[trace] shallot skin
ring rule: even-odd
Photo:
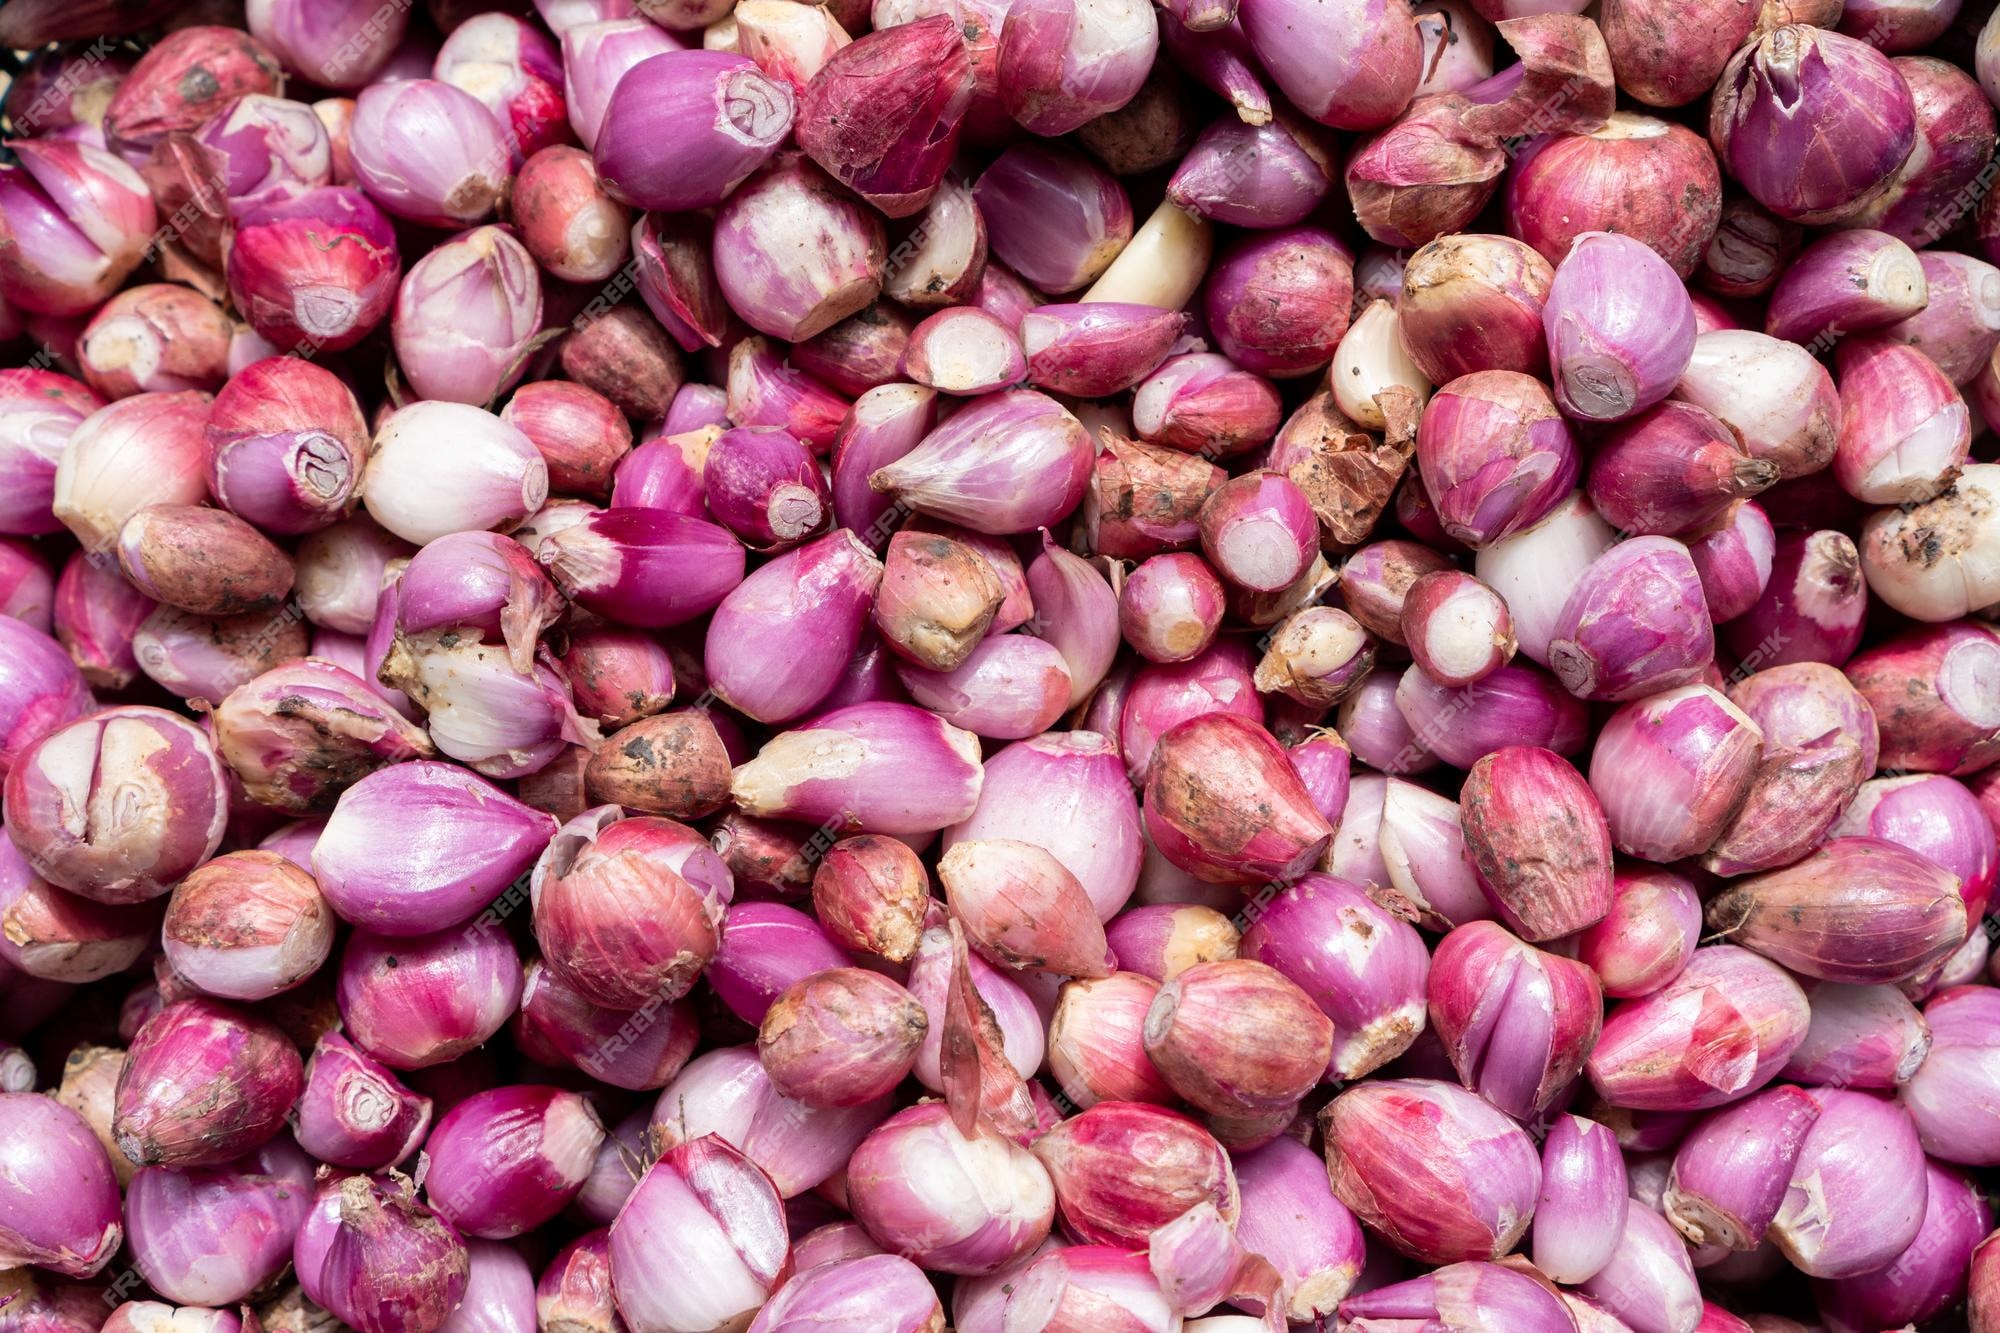
[[[0,172],[0,1333],[1444,1333],[2000,1333],[2000,1239],[1986,1187],[2000,1148],[2000,460],[2000,16],[1958,0],[0,0],[8,78]]]

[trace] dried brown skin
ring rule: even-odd
[[[567,377],[605,396],[627,416],[651,421],[663,417],[685,378],[680,350],[641,304],[627,300],[593,316],[586,311],[561,344],[560,365]]]
[[[1198,128],[1190,114],[1193,105],[1185,80],[1170,60],[1156,61],[1137,94],[1122,108],[1093,118],[1076,131],[1077,140],[1115,174],[1122,176],[1142,175],[1180,161],[1192,143]]]
[[[524,803],[550,814],[563,823],[591,808],[586,785],[586,773],[591,754],[587,747],[574,745],[567,748],[545,767],[516,781],[515,793]]]
[[[1177,1112],[1161,1107],[1105,1102],[1059,1123],[1031,1146],[1051,1175],[1066,1224],[1090,1244],[1143,1246],[1153,1231],[1203,1203],[1211,1204],[1233,1226],[1241,1213],[1240,1191],[1229,1159],[1211,1135]]]
[[[894,962],[908,962],[915,954],[923,932],[926,912],[931,904],[928,879],[921,861],[907,845],[891,836],[866,834],[840,841],[825,854],[812,878],[813,904],[822,926],[844,947],[878,955]]]
[[[65,1062],[60,1086],[49,1095],[79,1114],[104,1149],[110,1165],[121,1187],[128,1185],[137,1168],[118,1148],[112,1129],[114,1089],[127,1059],[124,1050],[113,1047],[80,1044],[72,1049]]]
[[[151,48],[120,87],[105,114],[104,131],[112,147],[148,148],[167,134],[195,130],[235,98],[251,93],[276,94],[282,84],[282,69],[276,55],[247,31],[221,26],[200,26],[176,30]]]
[[[1348,550],[1366,541],[1390,502],[1415,453],[1417,412],[1413,396],[1399,386],[1383,393],[1380,400],[1391,427],[1380,439],[1340,414],[1330,393],[1319,393],[1302,405],[1281,429],[1276,447],[1293,460],[1281,470],[1305,493],[1320,523],[1322,548],[1328,551]]]
[[[1538,747],[1509,747],[1481,758],[1470,771],[1460,794],[1464,841],[1479,874],[1522,938],[1537,943],[1570,935],[1604,918],[1612,903],[1612,850],[1604,814],[1582,777],[1566,760]]]
[[[1796,864],[1736,882],[1708,903],[1705,916],[1708,929],[1721,938],[1757,952],[1795,972],[1831,981],[1858,984],[1889,984],[1917,974],[1949,957],[1966,939],[1967,923],[1957,876],[1899,846],[1868,838],[1836,838]]]
[[[214,732],[219,756],[229,765],[252,801],[297,815],[331,809],[343,791],[389,761],[436,756],[429,734],[385,706],[378,713],[329,706],[323,693],[289,693],[274,699],[255,695],[253,680],[223,700],[215,716]],[[289,749],[282,763],[271,763],[271,732],[282,732]],[[393,732],[398,746],[384,746],[385,737]]]
[[[1003,1034],[989,1005],[975,988],[965,933],[956,919],[949,921],[952,962],[945,999],[945,1010],[940,1050],[940,1079],[954,1123],[963,1135],[975,1136],[982,1121],[992,1129],[1025,1145],[1039,1129],[1037,1110],[1023,1078],[1005,1055]]]
[[[856,1106],[885,1094],[909,1072],[929,1028],[922,1003],[894,981],[861,968],[833,968],[802,979],[778,995],[759,1028],[757,1049],[765,1070],[781,1093],[812,1106]]]
[[[186,877],[174,890],[162,926],[163,935],[197,948],[235,949],[271,945],[301,924],[302,918],[324,917],[330,912],[311,875],[285,858],[274,853],[253,850],[228,853],[211,860]]]
[[[720,809],[729,800],[731,763],[715,726],[702,710],[687,710],[640,720],[606,738],[594,752],[584,774],[591,799],[647,813],[685,819],[703,817]]]
[[[1253,1117],[1294,1107],[1319,1081],[1331,1059],[1334,1027],[1310,996],[1271,967],[1245,958],[1199,963],[1163,985],[1148,1013],[1143,1031],[1146,1052],[1167,1082],[1194,1106],[1213,1114],[1232,1117]]]
[[[1228,475],[1206,457],[1123,437],[1107,430],[1084,503],[1094,554],[1124,559],[1139,559],[1164,551],[1191,548],[1198,538],[1197,514]]]
[[[739,891],[750,886],[788,898],[806,895],[814,881],[813,831],[806,826],[732,811],[721,817],[711,833],[711,842],[729,870]]]
[[[1640,102],[1657,107],[1682,107],[1704,96],[1716,82],[1729,58],[1749,37],[1763,10],[1760,0],[1605,0],[1598,20],[1621,89]]]
[[[559,381],[538,381],[519,386],[499,416],[522,431],[548,464],[550,492],[602,500],[610,494],[617,464],[633,446],[630,423],[608,399],[585,386]]]
[[[1849,803],[1865,778],[1859,742],[1843,734],[1824,744],[1796,749],[1778,749],[1765,752],[1745,800],[1701,861],[1706,869],[1721,875],[1741,875],[1792,864],[1810,851]]]
[[[197,615],[221,617],[244,615],[276,608],[293,586],[294,568],[291,559],[250,524],[225,510],[200,506],[155,505],[139,510],[120,532],[119,562],[133,582],[154,599]]]
[[[1005,598],[1006,590],[993,566],[973,545],[945,534],[905,530],[890,538],[874,610],[874,621],[885,642],[897,655],[936,671],[950,671],[961,665],[984,638]]]

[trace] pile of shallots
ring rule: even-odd
[[[2000,19],[1986,0],[670,0],[8,0],[0,221],[0,921],[0,1333],[1554,1333],[2000,1333],[2000,962],[1989,912],[2000,863],[2000,442]]]

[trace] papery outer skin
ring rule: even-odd
[[[1112,974],[1113,962],[1091,904],[1080,883],[1049,851],[1032,843],[1001,839],[980,841],[960,840],[940,859],[937,869],[952,916],[962,923],[969,940],[994,963],[1015,970],[1042,971],[1069,976],[1100,978]]]
[[[567,124],[562,96],[563,68],[558,46],[544,32],[513,15],[476,15],[452,28],[434,61],[433,76],[471,93],[491,112],[507,134],[514,166],[544,148],[567,138]]]
[[[1241,956],[1271,965],[1309,993],[1334,1024],[1333,1055],[1326,1073],[1328,1082],[1361,1078],[1402,1053],[1420,1035],[1426,1022],[1424,990],[1431,963],[1414,928],[1373,901],[1359,886],[1332,876],[1310,873],[1262,905],[1242,937]]]
[[[990,1133],[968,1141],[957,1132],[943,1103],[924,1103],[891,1116],[857,1147],[847,1169],[847,1193],[852,1211],[874,1239],[892,1251],[900,1251],[927,1269],[962,1274],[989,1273],[1028,1253],[1048,1235],[1055,1208],[1055,1194],[1046,1170],[1024,1149]],[[932,1171],[911,1175],[905,1168],[914,1152],[936,1165]]]
[[[340,959],[336,996],[345,1031],[365,1053],[398,1070],[420,1069],[451,1061],[489,1040],[517,1010],[522,984],[520,959],[510,938],[500,931],[449,929],[431,935],[394,939],[357,932],[350,936]]]
[[[780,1201],[767,1176],[721,1138],[706,1136],[669,1150],[664,1169],[649,1171],[612,1226],[610,1240],[612,1276],[620,1310],[632,1326],[644,1328],[726,1328],[746,1319],[790,1273],[790,1254]]]
[[[1560,263],[1577,234],[1612,227],[1645,242],[1684,279],[1694,272],[1715,231],[1722,203],[1722,180],[1713,154],[1701,135],[1680,125],[1629,112],[1613,112],[1607,122],[1595,132],[1557,136],[1522,153],[1509,179],[1504,208],[1509,232],[1533,245],[1551,264]],[[1748,9],[1734,0],[1722,0],[1736,10]]]
[[[1329,1170],[1335,1193],[1366,1224],[1404,1255],[1428,1263],[1449,1263],[1473,1256],[1497,1257],[1510,1251],[1528,1226],[1540,1180],[1540,1166],[1533,1143],[1511,1120],[1471,1093],[1447,1083],[1419,1080],[1370,1080],[1345,1091],[1320,1116],[1327,1138]]]
[[[357,783],[341,796],[312,854],[312,868],[335,911],[357,926],[394,935],[425,935],[470,920],[530,868],[556,831],[556,822],[452,764],[412,763],[385,769]],[[402,836],[382,841],[383,825],[402,826]]]
[[[1316,227],[1299,227],[1245,234],[1217,257],[1203,284],[1203,309],[1218,349],[1243,368],[1278,379],[1310,374],[1330,361],[1349,325],[1352,288],[1352,254],[1340,240]]]
[[[425,1197],[444,1219],[470,1236],[498,1239],[513,1237],[547,1222],[567,1204],[581,1184],[605,1134],[596,1114],[579,1094],[545,1086],[516,1085],[479,1091],[440,1116],[426,1144],[429,1166],[425,1179]]]
[[[1331,1058],[1334,1029],[1306,992],[1275,969],[1250,959],[1225,959],[1195,964],[1164,983],[1149,1009],[1142,1033],[1146,1052],[1171,1086],[1191,1103],[1215,1117],[1244,1119],[1276,1116],[1295,1105],[1322,1077]]]
[[[1917,1235],[1923,1219],[1927,1190],[1922,1149],[1908,1114],[1895,1102],[1870,1093],[1823,1089],[1813,1094],[1823,1110],[1806,1134],[1784,1200],[1771,1224],[1771,1237],[1794,1265],[1815,1278],[1847,1277],[1875,1270],[1894,1260]]]
[[[313,1164],[287,1137],[278,1137],[247,1157],[220,1166],[185,1169],[148,1166],[133,1175],[127,1201],[133,1263],[152,1289],[168,1299],[188,1305],[224,1307],[245,1299],[292,1263],[295,1237],[311,1205]]]
[[[389,313],[395,300],[400,262],[393,228],[373,200],[354,189],[335,186],[260,205],[237,220],[226,273],[232,300],[259,334],[286,351],[339,351],[353,346],[374,330]],[[335,234],[338,244],[326,244],[314,238]]]
[[[1612,1009],[1586,1067],[1594,1088],[1610,1104],[1637,1110],[1690,1111],[1725,1105],[1759,1089],[1773,1077],[1803,1040],[1809,1024],[1809,1005],[1799,985],[1777,965],[1734,945],[1700,947],[1680,976],[1660,990]]]
[[[1957,875],[1898,845],[1870,837],[1833,838],[1798,864],[1737,882],[1707,906],[1707,921],[1720,938],[1741,942],[1794,971],[1832,981],[1868,984],[1894,983],[1946,958],[1963,943],[1968,927]]]
[[[1628,1208],[1626,1166],[1612,1131],[1597,1123],[1571,1115],[1557,1115],[1542,1148],[1540,1193],[1536,1205],[1531,1254],[1537,1267],[1556,1281],[1579,1283],[1590,1279],[1609,1262],[1623,1228]]]
[[[922,512],[993,536],[1028,531],[1051,524],[1068,514],[1081,500],[1091,473],[1093,452],[1087,433],[1075,418],[1052,399],[1034,391],[1018,390],[984,396],[931,432],[915,449],[871,474],[870,486]]]
[[[123,1235],[116,1181],[104,1150],[76,1110],[28,1093],[0,1093],[0,1114],[10,1129],[0,1140],[6,1147],[5,1223],[0,1223],[0,1256],[13,1267],[35,1264],[75,1278],[92,1277],[118,1252]]]
[[[1176,1112],[1139,1103],[1103,1102],[1060,1123],[1032,1145],[1037,1158],[1049,1171],[1066,1228],[1085,1243],[1134,1246],[1193,1206],[1209,1203],[1233,1226],[1239,1215],[1238,1184],[1228,1155],[1207,1131]]]
[[[1925,1005],[1923,1014],[1930,1033],[1930,1053],[1898,1093],[1899,1101],[1913,1120],[1926,1151],[1940,1160],[1971,1166],[1986,1166],[2000,1161],[2000,1123],[1994,1115],[1991,1089],[2000,1060],[1996,1060],[1991,1024],[2000,1012],[1987,988],[1957,987],[1938,994]]]
[[[1626,864],[1614,866],[1614,901],[1607,917],[1578,936],[1578,958],[1597,972],[1607,997],[1632,999],[1655,992],[1678,976],[1692,956],[1701,932],[1701,903],[1693,883],[1684,877],[1656,867]]]
[[[1833,222],[1863,207],[1906,161],[1916,142],[1915,110],[1908,88],[1886,57],[1862,41],[1802,25],[1777,27],[1735,53],[1719,79],[1710,107],[1709,137],[1724,168],[1760,202],[1780,216],[1811,225]]]
[[[812,1106],[857,1106],[885,1098],[909,1074],[929,1025],[925,1007],[904,987],[865,968],[841,967],[806,976],[775,998],[757,1036],[759,1057],[777,1090]]]
[[[443,1327],[446,1315],[465,1296],[470,1268],[469,1250],[458,1232],[415,1198],[410,1181],[393,1177],[328,1177],[320,1181],[312,1212],[298,1235],[295,1264],[306,1295],[325,1302],[329,1312],[365,1333],[404,1333]]]
[[[1496,923],[1481,921],[1457,927],[1436,947],[1428,982],[1430,1020],[1463,1084],[1515,1117],[1528,1120],[1546,1108],[1579,1071],[1596,1039],[1602,1019],[1602,995],[1595,974],[1582,964],[1526,946]]]
[[[268,1020],[232,1005],[202,998],[172,1003],[148,1020],[134,1038],[118,1086],[114,1131],[124,1155],[140,1165],[212,1166],[244,1154],[277,1134],[302,1087],[302,1065],[291,1042]]]
[[[2000,713],[1984,702],[1992,696],[1985,682],[2000,670],[2000,637],[1976,622],[1962,621],[1904,632],[1858,655],[1843,668],[1848,680],[1875,712],[1883,743],[1878,762],[1880,768],[1965,775],[1990,765],[2000,754]]]
[[[0,961],[29,976],[63,983],[87,983],[125,970],[135,963],[159,934],[159,914],[144,907],[117,907],[94,903],[41,880],[11,840],[0,841]]]
[[[833,55],[801,94],[798,120],[800,145],[829,173],[895,218],[919,212],[944,177],[974,91],[972,63],[957,22],[943,13],[868,34]]]
[[[1267,732],[1233,713],[1211,713],[1187,719],[1162,736],[1147,772],[1143,810],[1148,835],[1170,861],[1198,878],[1219,884],[1293,877],[1315,862],[1332,835],[1326,820],[1314,809],[1296,773]]]
[[[1050,1021],[1047,1045],[1050,1070],[1067,1100],[1085,1109],[1103,1102],[1142,1102],[1169,1105],[1178,1098],[1143,1050],[1143,1019],[1161,983],[1149,976],[1123,970],[1099,981],[1071,981],[1063,985]]]
[[[1734,501],[1765,489],[1777,476],[1777,465],[1769,460],[1746,457],[1731,428],[1704,408],[1671,399],[1612,429],[1593,458],[1587,486],[1593,504],[1604,518],[1628,532],[1688,537],[1721,518]]]
[[[1543,315],[1558,404],[1573,418],[1601,422],[1624,420],[1668,396],[1687,367],[1696,334],[1691,303],[1673,270],[1642,242],[1604,231],[1581,234],[1556,269]]]
[[[575,818],[558,830],[537,861],[530,884],[535,933],[546,963],[565,982],[587,998],[608,1008],[630,1010],[681,998],[716,952],[721,911],[731,892],[727,871],[705,841],[683,825],[651,815],[625,819],[618,807],[600,806]]]
[[[1570,691],[1584,699],[1621,701],[1639,698],[1694,681],[1714,655],[1713,627],[1701,596],[1699,576],[1683,545],[1665,536],[1641,536],[1619,543],[1590,564],[1565,603],[1548,645],[1552,668]]]
[[[775,1292],[750,1325],[749,1333],[804,1333],[845,1322],[880,1328],[885,1333],[941,1333],[943,1310],[924,1272],[906,1259],[894,1255],[878,1254],[840,1260],[811,1268],[801,1264],[797,1274]]]
[[[1507,922],[1533,943],[1556,938],[1594,924],[1609,911],[1612,899],[1610,842],[1601,807],[1576,770],[1551,752],[1530,747],[1510,747],[1483,757],[1474,765],[1460,798],[1467,848],[1479,870],[1482,885]]]
[[[306,981],[324,964],[330,952],[337,922],[311,875],[276,852],[249,850],[225,853],[191,872],[174,890],[160,931],[168,964],[189,984],[216,997],[252,1002],[264,1000]]]
[[[1762,750],[1762,735],[1748,716],[1712,687],[1688,685],[1622,706],[1605,724],[1592,751],[1591,785],[1603,806],[1613,845],[1623,854],[1664,864],[1706,851],[1736,812],[1754,779]],[[1642,773],[1651,775],[1649,783],[1635,781]]]
[[[983,773],[974,736],[908,704],[868,703],[838,709],[770,739],[752,761],[735,769],[731,794],[744,812],[821,823],[832,821],[849,831],[901,834],[929,833],[969,818],[977,806]],[[922,782],[912,780],[920,768],[927,773]]]
[[[721,600],[710,623],[706,663],[711,689],[727,703],[753,719],[779,724],[805,714],[834,687],[838,672],[859,642],[863,623],[881,577],[881,564],[850,532],[840,531],[786,554],[755,571]],[[801,639],[812,643],[815,649],[802,659],[795,653]]]
[[[1785,1197],[1788,1182],[1808,1131],[1821,1115],[1821,1105],[1811,1094],[1797,1088],[1779,1085],[1698,1119],[1677,1152],[1663,1195],[1664,1216],[1692,1245],[1746,1252],[1758,1247]]]
[[[945,829],[941,846],[947,852],[960,841],[1006,838],[1042,845],[1077,878],[1102,921],[1110,921],[1130,898],[1138,880],[1143,847],[1138,811],[1112,743],[1094,732],[1048,733],[1004,748],[986,759],[978,802],[969,816]]]
[[[254,800],[296,814],[328,808],[352,784],[383,765],[435,755],[429,736],[406,721],[362,679],[324,660],[308,658],[272,669],[236,689],[221,702],[214,714],[217,751]]]
[[[1574,488],[1579,472],[1576,443],[1545,388],[1527,376],[1505,369],[1462,376],[1444,385],[1425,412],[1419,432],[1417,461],[1426,487],[1450,536],[1476,547],[1488,545],[1512,533],[1536,526]]]
[[[1033,977],[989,964],[976,952],[968,951],[968,968],[977,995],[994,1016],[1000,1032],[1003,1053],[1023,1079],[1030,1078],[1041,1065],[1048,1042],[1043,1010],[1055,1006],[1030,994],[1023,983],[1033,983]],[[909,967],[908,987],[925,1007],[929,1023],[913,1072],[919,1083],[933,1092],[944,1092],[942,1069],[943,1037],[956,957],[946,923],[935,913],[932,925],[923,932]]]
[[[1149,306],[1112,302],[1044,305],[1027,312],[1017,330],[1026,352],[1026,376],[1034,385],[1052,391],[1076,396],[1105,397],[1131,387],[1156,370],[1180,338],[1187,316]]]
[[[752,1045],[709,1050],[690,1062],[663,1091],[651,1114],[651,1133],[663,1147],[671,1147],[714,1134],[731,1143],[768,1174],[782,1198],[794,1198],[835,1176],[865,1137],[887,1116],[891,1105],[886,1099],[854,1108],[813,1108],[784,1097],[772,1086]]]
[[[294,576],[290,559],[252,526],[228,511],[205,506],[148,505],[133,514],[120,530],[117,553],[121,569],[138,590],[160,603],[201,616],[237,616],[273,610],[286,598]]]
[[[187,720],[159,709],[131,706],[103,710],[45,735],[19,757],[5,781],[6,828],[38,873],[54,884],[106,903],[133,903],[156,897],[217,850],[229,811],[223,769],[207,735]]]
[[[1225,114],[1204,128],[1175,170],[1168,187],[1169,195],[1179,207],[1218,223],[1254,227],[1294,225],[1305,220],[1333,186],[1336,158],[1322,133],[1285,115],[1266,125],[1250,125],[1234,114]]]

